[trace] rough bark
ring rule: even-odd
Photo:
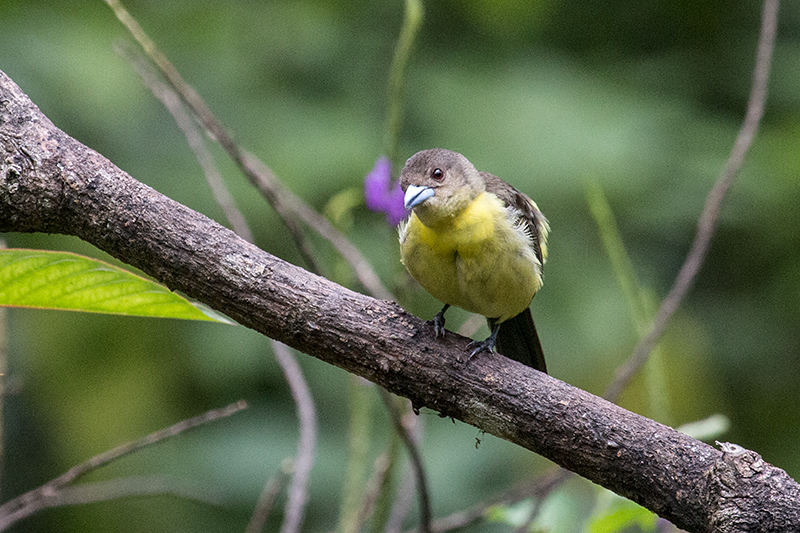
[[[429,408],[527,448],[591,480],[637,502],[689,532],[800,531],[800,487],[785,472],[762,461],[757,454],[732,445],[719,450],[553,378],[498,355],[483,355],[462,366],[457,358],[463,357],[468,339],[450,333],[446,339],[433,340],[431,326],[389,301],[369,298],[285,262],[238,238],[233,232],[133,179],[99,154],[57,129],[6,75],[0,72],[0,231],[63,233],[78,236],[121,260],[144,271],[171,288],[188,294],[251,328],[411,399],[415,406]]]

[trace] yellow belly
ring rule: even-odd
[[[540,268],[525,233],[511,224],[501,201],[492,194],[484,193],[457,217],[433,229],[426,226],[413,213],[401,236],[401,259],[411,274],[428,292],[441,301],[502,322],[518,314],[528,307],[535,293],[541,286]]]

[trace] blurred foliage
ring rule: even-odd
[[[631,317],[584,197],[584,182],[601,183],[640,285],[657,296],[666,293],[689,247],[704,199],[728,154],[743,114],[752,73],[760,2],[580,2],[576,0],[429,0],[406,83],[405,120],[398,144],[401,158],[434,145],[459,150],[480,168],[499,175],[535,199],[553,226],[545,286],[532,307],[552,375],[595,393],[601,392],[636,342],[638,317]],[[15,309],[8,313],[9,374],[22,388],[4,400],[5,452],[1,491],[4,500],[39,485],[96,453],[203,411],[244,397],[252,407],[242,414],[125,459],[91,477],[99,480],[121,475],[163,473],[193,480],[222,494],[227,505],[221,508],[164,497],[135,499],[47,511],[19,524],[14,531],[242,531],[264,482],[295,452],[297,426],[293,403],[265,339],[250,330],[220,325]],[[260,156],[296,194],[335,217],[410,311],[430,319],[440,305],[411,282],[399,262],[395,230],[351,198],[384,147],[388,72],[404,9],[402,1],[318,0],[226,1],[131,0],[126,6],[242,144]],[[721,437],[755,450],[797,479],[800,475],[800,387],[800,178],[800,5],[784,1],[767,112],[761,132],[723,210],[720,228],[695,286],[661,343],[672,424],[684,424],[719,412],[730,419],[730,432]],[[0,68],[12,77],[55,124],[155,189],[220,221],[222,217],[178,128],[111,46],[127,34],[102,1],[12,0],[0,3]],[[549,466],[544,459],[468,427],[422,411],[423,443],[436,517],[459,510]],[[349,375],[315,359],[300,357],[320,412],[319,454],[312,475],[307,531],[332,529],[346,473]],[[222,156],[219,164],[262,249],[293,262],[301,261],[278,218]],[[584,531],[597,495],[583,483],[570,482],[545,501],[539,523],[553,531]],[[8,234],[9,246],[73,251],[119,264],[85,243],[64,236]],[[371,458],[388,446],[392,429],[382,406],[372,408]],[[652,417],[645,379],[638,379],[623,397],[623,406]],[[313,239],[329,277],[352,286],[352,277],[323,242]],[[491,522],[471,531],[509,531],[508,525]],[[468,315],[454,312],[448,321],[454,329]]]
[[[608,491],[604,491],[601,496],[602,503],[588,524],[587,533],[605,533],[631,531],[635,527],[634,531],[647,532],[657,532],[657,518],[648,510],[629,500],[620,497]]]

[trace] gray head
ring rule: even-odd
[[[453,217],[460,213],[471,201],[485,190],[485,182],[473,165],[460,153],[438,148],[418,152],[408,159],[400,175],[400,185],[405,194],[405,206],[413,209],[424,223],[433,217],[438,218],[442,216]]]

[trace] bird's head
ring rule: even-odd
[[[476,169],[464,156],[459,153],[448,150],[435,148],[418,152],[408,159],[400,175],[400,184],[404,194],[404,204],[407,209],[413,209],[422,222],[429,226],[441,220],[457,216],[479,195],[485,190],[485,183]]]

